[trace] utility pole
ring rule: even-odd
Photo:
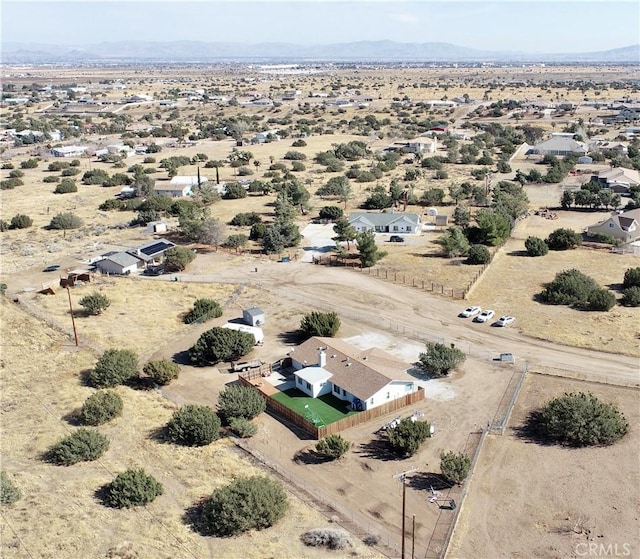
[[[401,559],[405,559],[405,538],[406,516],[406,479],[407,475],[416,471],[417,471],[417,468],[411,468],[411,469],[404,471],[394,475],[393,477],[399,480],[402,484],[402,530],[401,537],[402,535],[401,554]]]
[[[77,332],[74,315],[72,305],[69,286],[67,288],[68,296],[70,311],[72,322],[75,341],[76,348],[78,345],[79,347],[79,342]]]

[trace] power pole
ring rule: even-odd
[[[74,315],[72,305],[69,286],[68,288],[67,286],[68,297],[71,316],[76,348],[77,347],[79,346],[79,342],[77,332]]]
[[[402,535],[401,552],[401,559],[405,559],[405,538],[406,516],[406,479],[407,475],[416,471],[417,471],[417,468],[411,468],[411,469],[404,471],[392,476],[402,482],[402,530],[401,537]]]

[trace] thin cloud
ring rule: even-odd
[[[392,20],[402,24],[416,25],[416,24],[420,23],[420,18],[415,15],[411,13],[393,13],[388,16]]]

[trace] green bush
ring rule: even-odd
[[[600,288],[594,290],[589,294],[588,305],[588,309],[595,311],[609,311],[616,305],[617,301],[615,295],[607,289]]]
[[[195,259],[195,254],[190,250],[184,247],[176,246],[169,249],[165,253],[165,257],[164,264],[167,271],[172,272],[183,271],[189,263]]]
[[[340,327],[341,323],[339,316],[334,312],[325,312],[313,311],[310,313],[305,314],[301,320],[300,329],[306,337],[320,336],[321,337],[334,337],[337,333]]]
[[[228,200],[245,198],[247,195],[247,190],[241,184],[237,183],[229,183],[225,186],[225,190],[221,198]]]
[[[56,464],[68,466],[83,461],[90,461],[98,459],[109,447],[109,439],[94,429],[80,428],[70,435],[62,439],[48,450],[45,456],[47,460]]]
[[[103,310],[107,309],[110,305],[110,301],[107,296],[101,293],[95,292],[94,293],[87,295],[80,299],[79,304],[86,309],[89,313],[93,315],[97,315],[101,314]]]
[[[343,217],[344,211],[340,208],[336,206],[325,206],[320,209],[319,214],[319,218],[325,220],[336,221]]]
[[[33,220],[28,216],[24,214],[18,214],[13,216],[10,223],[9,228],[12,229],[23,229],[31,227],[33,224]]]
[[[69,169],[64,169],[61,174],[62,177],[68,177],[75,176],[79,174],[80,174],[80,169],[76,168],[67,168]]]
[[[0,505],[10,505],[18,501],[22,496],[20,489],[19,489],[3,469],[0,473]]]
[[[486,264],[490,262],[491,258],[491,254],[487,247],[480,245],[475,244],[470,247],[467,253],[467,257],[465,261],[466,264],[474,265],[479,264]]]
[[[167,359],[150,361],[143,368],[144,373],[153,380],[156,384],[165,385],[178,378],[180,371],[179,365]]]
[[[450,451],[446,453],[441,453],[440,458],[441,460],[440,467],[443,477],[450,483],[460,485],[466,479],[471,467],[471,458],[463,453],[456,454]]]
[[[528,256],[534,257],[545,256],[548,252],[549,248],[544,240],[533,236],[529,236],[525,242],[525,248],[527,252]]]
[[[121,397],[116,392],[109,390],[104,390],[96,393],[86,399],[82,407],[79,416],[83,424],[94,426],[100,425],[106,423],[112,419],[121,415],[123,408],[123,402]]]
[[[137,356],[133,351],[127,350],[110,349],[104,352],[98,360],[94,369],[89,373],[88,380],[91,385],[98,388],[107,387],[113,387],[129,380],[137,373],[138,365],[138,360]]]
[[[418,450],[423,442],[430,437],[430,424],[425,421],[414,421],[410,418],[405,418],[400,421],[396,427],[390,428],[387,431],[389,442],[394,450],[403,457],[409,457],[414,455]]]
[[[623,282],[622,289],[633,287],[640,287],[640,267],[636,267],[634,268],[630,268],[625,271]]]
[[[572,249],[582,244],[582,238],[580,234],[570,229],[560,228],[553,231],[546,240],[546,244],[548,245],[549,249],[558,251]]]
[[[266,410],[266,401],[257,390],[247,386],[237,385],[228,385],[219,395],[217,405],[218,411],[223,418],[230,422],[232,418],[242,418],[250,420]]]
[[[298,161],[302,161],[307,159],[306,155],[300,152],[293,150],[291,150],[286,152],[283,158],[286,160]]]
[[[70,165],[69,163],[65,161],[54,161],[49,164],[47,168],[47,171],[54,172],[61,171],[71,166]]]
[[[130,469],[117,475],[115,479],[105,487],[104,496],[104,503],[110,507],[119,508],[128,508],[134,506],[141,506],[152,502],[158,496],[163,494],[163,485],[151,476],[145,473],[142,469],[136,470]]]
[[[453,345],[449,346],[440,343],[428,342],[426,345],[426,352],[420,354],[417,366],[434,377],[439,377],[446,376],[450,370],[454,369],[463,363],[466,359],[465,353]]]
[[[53,194],[57,194],[72,193],[77,192],[78,190],[77,186],[74,180],[68,179],[63,179],[56,187]]]
[[[253,335],[248,333],[220,327],[214,327],[201,335],[194,346],[191,347],[189,351],[191,361],[200,365],[214,364],[224,361],[232,361],[236,360],[250,352],[253,348],[255,344],[255,339]]]
[[[9,173],[8,178],[20,178],[24,177],[24,172],[21,170],[15,169],[17,170],[13,170]]]
[[[8,190],[16,188],[17,186],[21,186],[25,184],[24,183],[21,179],[17,178],[10,178],[12,179],[8,179],[0,181],[0,190]]]
[[[249,438],[253,436],[257,433],[257,426],[249,420],[245,418],[241,417],[232,417],[229,421],[229,427],[238,437],[243,438]]]
[[[575,269],[561,271],[557,274],[553,281],[546,285],[540,295],[542,301],[548,304],[563,305],[585,305],[588,303],[591,293],[600,288],[594,279]]]
[[[21,169],[30,169],[37,168],[39,163],[39,159],[35,158],[31,158],[22,162],[21,163],[20,165]]]
[[[297,139],[292,143],[292,147],[303,147],[307,146],[307,142],[302,139]]]
[[[602,402],[591,393],[577,392],[575,393],[566,393],[561,397],[551,400],[540,409],[535,411],[529,416],[527,424],[527,431],[535,437],[551,442],[576,447],[600,445],[610,445],[618,441],[628,432],[629,426],[624,416],[614,405]]]
[[[623,289],[623,297],[621,301],[622,305],[630,307],[636,307],[640,306],[640,286],[634,286]]]
[[[185,324],[190,324],[196,322],[202,323],[208,320],[222,316],[223,312],[222,308],[218,302],[214,300],[205,298],[201,298],[196,300],[193,307],[185,316],[183,320]]]
[[[319,441],[316,445],[316,451],[323,456],[333,460],[340,458],[349,450],[351,443],[338,434],[331,434]]]
[[[66,212],[68,213],[60,213],[53,217],[48,227],[53,230],[67,230],[79,228],[84,224],[81,218],[74,214]]]
[[[176,411],[168,422],[166,431],[168,440],[178,444],[189,446],[202,446],[207,445],[219,438],[221,424],[220,419],[213,409],[207,406],[190,404],[183,406],[180,410]]]
[[[203,535],[212,535],[220,537],[234,536],[253,529],[258,530],[269,528],[284,516],[288,507],[286,494],[280,484],[269,478],[262,476],[237,479],[229,485],[216,490],[201,506],[197,526]]]
[[[234,226],[250,226],[254,224],[262,222],[262,217],[258,213],[254,212],[248,212],[246,213],[240,213],[235,215],[229,223]]]
[[[60,182],[60,178],[61,177],[50,175],[43,178],[43,183],[56,183]]]

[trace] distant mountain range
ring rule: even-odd
[[[217,42],[182,41],[164,42],[123,41],[119,42],[105,42],[89,45],[54,45],[31,43],[3,43],[1,59],[4,64],[124,62],[128,63],[147,62],[313,62],[486,62],[607,63],[640,63],[640,44],[611,50],[576,53],[552,53],[546,54],[522,52],[484,51],[441,42],[413,43],[401,43],[390,41],[368,41],[310,46],[282,43],[266,43],[252,44]]]

